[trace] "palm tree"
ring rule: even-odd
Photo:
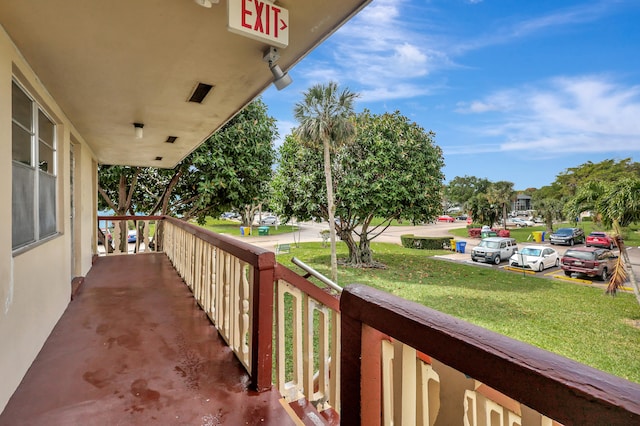
[[[487,195],[490,203],[500,206],[502,211],[502,216],[504,229],[506,229],[507,213],[507,206],[511,204],[513,192],[513,183],[506,181],[497,181],[499,182],[492,183],[488,191]]]
[[[536,216],[540,217],[545,221],[546,229],[549,233],[553,231],[553,221],[555,220],[562,219],[563,215],[563,210],[564,204],[561,200],[550,198],[544,198],[535,201],[535,210]]]
[[[337,283],[337,266],[335,220],[335,205],[333,191],[333,183],[331,171],[331,148],[345,142],[355,131],[353,123],[350,119],[353,114],[353,104],[358,95],[346,89],[340,91],[336,82],[330,82],[326,85],[320,84],[312,86],[304,95],[304,100],[294,106],[294,116],[300,124],[296,131],[302,141],[316,147],[322,146],[324,155],[324,170],[327,193],[327,204],[331,246],[331,279]]]
[[[613,235],[620,252],[619,260],[608,284],[607,293],[614,294],[621,288],[628,275],[635,295],[640,305],[640,290],[630,262],[627,251],[622,239],[622,228],[633,222],[640,220],[640,178],[634,176],[624,178],[612,183],[605,183],[601,181],[592,181],[579,188],[575,195],[567,205],[566,211],[575,217],[583,211],[591,210],[601,215],[604,224],[613,228]]]

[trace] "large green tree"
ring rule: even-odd
[[[486,193],[479,193],[474,195],[469,202],[469,208],[474,223],[479,223],[484,225],[493,226],[493,224],[497,222],[501,214],[500,205],[491,202]]]
[[[355,119],[356,134],[349,143],[336,148],[331,165],[334,182],[338,233],[349,249],[349,257],[346,262],[354,266],[376,266],[370,247],[370,241],[377,237],[395,218],[416,222],[428,221],[440,213],[443,175],[441,170],[443,166],[442,150],[434,143],[434,134],[426,131],[397,112],[378,115],[365,111]],[[307,148],[295,136],[289,136],[280,150],[280,159],[274,181],[275,197],[284,215],[307,219],[314,217],[329,219],[326,192],[323,188],[319,168],[322,160],[317,150]]]
[[[294,106],[294,115],[299,124],[296,133],[304,143],[317,149],[322,147],[323,155],[323,166],[326,185],[328,218],[330,230],[331,252],[331,279],[337,283],[337,258],[336,254],[335,209],[331,168],[331,150],[339,146],[349,139],[354,132],[354,128],[350,119],[353,114],[353,102],[358,95],[346,88],[341,90],[335,82],[330,82],[326,85],[320,84],[312,86],[304,95],[304,99]]]
[[[535,214],[543,219],[546,226],[547,231],[553,231],[553,221],[563,219],[564,215],[563,211],[564,205],[563,201],[552,198],[544,198],[538,199],[536,198],[534,202],[535,210]]]
[[[610,159],[604,160],[598,163],[594,163],[590,161],[575,167],[569,168],[557,175],[555,181],[549,186],[541,188],[543,192],[539,198],[547,198],[564,199],[575,196],[580,186],[592,181],[613,182],[618,180],[623,177],[640,177],[640,163],[634,162],[629,158],[617,161]]]
[[[477,194],[486,193],[491,183],[488,179],[465,175],[464,177],[457,176],[449,182],[445,189],[445,197],[451,202],[457,204],[462,207],[465,212],[468,212],[472,200]]]

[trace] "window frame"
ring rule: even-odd
[[[12,79],[12,98],[14,90],[20,90],[30,103],[30,108],[31,129],[26,128],[24,124],[19,122],[12,105],[11,119],[12,139],[12,180],[18,174],[29,174],[33,180],[32,187],[19,189],[29,193],[24,200],[15,198],[16,183],[12,182],[12,251],[14,255],[28,250],[60,234],[58,220],[59,214],[58,145],[58,124],[47,110],[15,76]],[[14,133],[16,126],[27,134],[29,138],[30,157],[29,165],[19,160],[14,159],[15,149],[14,145],[15,137]],[[32,215],[30,220],[26,220],[20,224],[25,226],[24,235],[18,235],[19,242],[15,243],[16,237],[13,233],[16,223],[15,211],[16,207],[24,207],[26,202],[32,204],[27,206],[28,213]],[[40,155],[42,145],[48,154],[44,156],[53,163],[43,170]],[[47,120],[46,126],[50,126],[50,132],[43,132],[41,120]]]

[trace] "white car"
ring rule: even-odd
[[[542,246],[531,245],[524,247],[510,257],[509,264],[511,266],[530,269],[541,272],[545,269],[560,265],[560,257],[558,253],[555,249]]]
[[[512,218],[507,220],[507,225],[510,226],[524,227],[535,226],[535,223],[532,221],[519,218]]]
[[[268,215],[270,216],[263,217],[261,221],[260,220],[260,225],[276,225],[278,220],[277,221],[277,217],[272,215]]]

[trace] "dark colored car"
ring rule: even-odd
[[[618,256],[609,249],[590,247],[579,247],[566,250],[561,260],[561,267],[564,271],[566,276],[570,276],[574,273],[585,275],[592,277],[597,277],[605,282],[613,270],[617,261]]]
[[[549,240],[552,245],[557,244],[562,244],[572,246],[577,243],[584,243],[586,239],[585,235],[583,230],[579,228],[560,228],[549,236]]]
[[[591,232],[586,238],[586,246],[588,247],[593,246],[607,248],[613,250],[616,246],[614,241],[612,237],[608,236],[605,232]]]

